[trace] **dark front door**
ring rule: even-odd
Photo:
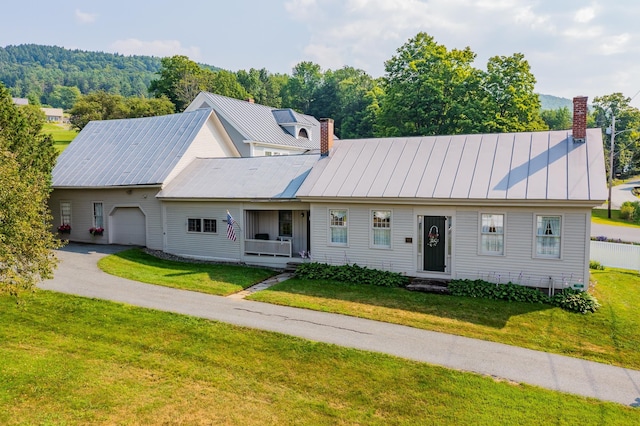
[[[424,256],[424,270],[431,271],[445,272],[446,246],[445,235],[446,237],[446,217],[440,216],[424,216],[424,246],[423,250]]]

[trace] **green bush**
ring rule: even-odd
[[[597,270],[605,270],[605,267],[599,262],[594,260],[590,260],[589,267],[590,269]]]
[[[477,297],[490,299],[534,303],[544,303],[553,305],[572,312],[584,313],[595,312],[600,306],[596,298],[587,292],[568,288],[562,290],[550,298],[545,294],[536,289],[511,283],[503,284],[496,284],[480,280],[454,280],[449,283],[449,287],[452,295],[456,296]]]
[[[449,287],[451,294],[457,296],[476,297],[499,300],[513,301],[531,303],[549,303],[549,298],[537,289],[516,284],[511,283],[503,284],[496,284],[481,280],[454,280],[449,283]]]
[[[629,201],[625,201],[622,205],[620,209],[620,218],[631,221],[636,223],[640,223],[640,202],[636,201],[633,202]]]
[[[622,205],[620,209],[619,218],[627,220],[631,220],[634,215],[634,211],[635,209],[631,202],[627,201],[625,201]]]
[[[323,279],[339,281],[350,283],[371,285],[387,287],[398,287],[405,286],[408,282],[408,278],[398,273],[378,270],[362,267],[356,264],[335,266],[321,263],[314,262],[299,265],[296,270],[296,276],[303,279],[308,279],[312,280]]]
[[[555,306],[561,307],[562,309],[585,314],[591,312],[595,312],[600,306],[596,298],[587,292],[566,288],[552,297],[550,302]]]

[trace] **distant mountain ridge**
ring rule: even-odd
[[[43,104],[55,86],[76,86],[83,95],[99,90],[126,96],[148,96],[148,87],[151,81],[158,78],[157,72],[161,69],[161,57],[138,55],[127,56],[119,54],[71,49],[61,47],[31,44],[0,46],[0,80],[11,92],[14,97],[37,96]],[[542,109],[547,110],[565,107],[572,109],[572,100],[546,94],[539,94]],[[215,71],[218,67],[205,64],[199,64]]]
[[[553,110],[558,109],[566,107],[572,112],[573,106],[573,100],[546,94],[538,94],[541,104],[541,110]]]

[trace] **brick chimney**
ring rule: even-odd
[[[320,152],[322,157],[328,156],[331,149],[333,145],[334,125],[334,120],[329,118],[320,118]]]
[[[588,111],[587,104],[588,97],[584,96],[578,96],[573,98],[573,139],[574,143],[584,143],[586,138],[587,115]]]

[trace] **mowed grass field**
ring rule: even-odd
[[[169,313],[44,291],[25,296],[21,305],[6,295],[0,299],[0,425],[169,424],[282,425],[364,425],[470,424],[479,425],[511,424],[526,425],[554,424],[571,425],[609,424],[632,425],[640,423],[640,410],[634,408],[492,379],[391,357]]]
[[[51,134],[53,138],[55,146],[58,152],[61,152],[68,146],[78,133],[76,130],[72,130],[68,125],[46,123],[43,128],[43,132],[47,134]]]
[[[594,314],[577,314],[548,305],[498,301],[412,292],[399,288],[386,288],[327,281],[291,279],[247,297],[252,300],[354,316],[465,336],[592,360],[640,370],[640,302],[640,277],[638,272],[608,269],[604,271],[592,271],[593,284],[591,291],[603,306]],[[162,260],[148,255],[136,248],[100,259],[99,267],[106,272],[143,282],[222,295],[231,294],[265,278],[275,272],[266,270],[263,276],[251,276],[262,270],[228,265],[194,264]]]

